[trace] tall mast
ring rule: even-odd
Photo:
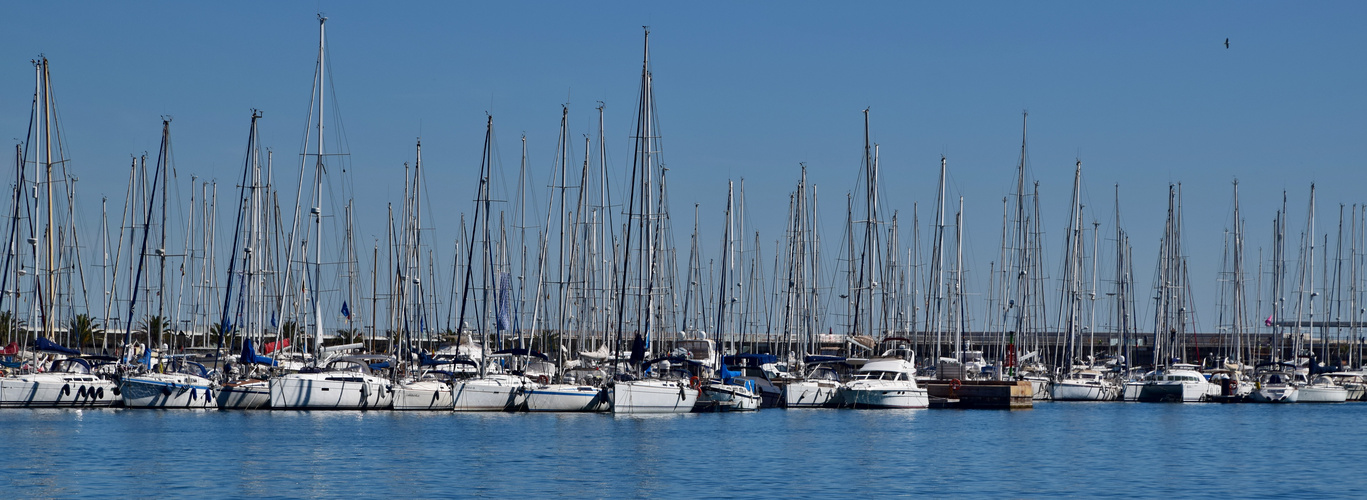
[[[314,260],[312,264],[314,277],[312,284],[312,303],[315,329],[313,350],[315,354],[321,354],[323,332],[321,308],[319,304],[322,254],[322,211],[323,201],[322,184],[324,149],[324,118],[326,79],[325,36],[325,23],[327,18],[320,14],[318,18],[319,22],[319,42],[317,79],[318,97],[317,148],[314,183],[315,201],[311,209],[315,223]]]

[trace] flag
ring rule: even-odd
[[[1273,315],[1269,315],[1265,321],[1265,325],[1271,327],[1269,326],[1273,326]]]
[[[278,341],[266,343],[262,348],[262,354],[269,354],[277,350],[289,347],[290,343],[289,338],[285,338]]]
[[[346,301],[344,301],[341,307],[341,314],[349,320],[351,319],[351,314],[348,305]]]
[[[274,311],[272,312],[271,323],[272,327],[278,327],[276,314]]]

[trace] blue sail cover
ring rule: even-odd
[[[744,372],[729,370],[724,362],[721,366],[718,367],[717,374],[724,383],[730,383],[734,377],[740,376]]]
[[[55,352],[73,356],[79,356],[80,352],[77,350],[68,348],[42,337],[37,337],[36,346],[38,350],[43,351]]]
[[[634,337],[630,355],[629,362],[634,365],[642,363],[645,359],[646,341],[638,332]]]
[[[270,366],[276,366],[275,360],[270,357],[257,355],[254,350],[252,341],[249,339],[244,339],[242,350],[239,360],[240,363],[255,364],[262,364]]]

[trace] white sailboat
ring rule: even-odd
[[[454,411],[512,411],[521,407],[525,404],[531,380],[524,376],[504,373],[487,373],[482,376],[461,381],[454,386]]]
[[[816,408],[834,406],[840,402],[839,395],[842,385],[840,375],[832,365],[845,362],[845,358],[830,356],[807,356],[804,362],[807,366],[807,372],[803,379],[790,382],[783,387],[783,406],[787,408]]]
[[[1249,401],[1259,403],[1295,403],[1299,401],[1300,393],[1299,388],[1294,383],[1294,376],[1287,370],[1267,367],[1277,367],[1277,364],[1260,366],[1255,375],[1255,386],[1253,390],[1247,397]]]
[[[618,295],[612,307],[617,316],[614,325],[619,341],[625,335],[633,336],[630,363],[636,374],[618,373],[610,388],[612,412],[618,414],[653,413],[690,413],[700,395],[693,377],[699,375],[673,369],[661,370],[664,376],[656,378],[641,378],[649,364],[644,361],[651,335],[663,325],[676,324],[658,304],[670,290],[671,281],[665,277],[665,247],[670,245],[664,167],[661,160],[660,134],[657,129],[649,54],[649,31],[646,29],[638,112],[636,125],[631,194],[624,204],[629,218],[622,245],[623,255],[615,289]]]
[[[30,408],[53,407],[107,407],[119,401],[119,391],[113,382],[93,373],[89,360],[77,357],[54,360],[46,372],[13,375],[0,378],[0,407],[26,407]]]
[[[221,409],[262,409],[270,407],[270,388],[268,380],[269,367],[276,366],[275,359],[255,354],[252,339],[244,339],[242,352],[237,359],[237,363],[229,366],[225,375],[226,381],[220,384],[216,396],[216,404]]]
[[[426,369],[416,379],[396,385],[393,401],[393,410],[453,410],[455,401],[454,390],[455,381],[450,371],[431,369]]]
[[[1112,401],[1119,398],[1122,386],[1107,376],[1100,371],[1089,367],[1079,367],[1069,372],[1065,377],[1053,382],[1051,389],[1051,398],[1056,401]]]
[[[1299,403],[1339,403],[1346,402],[1348,397],[1348,390],[1338,384],[1330,377],[1319,375],[1310,380],[1303,374],[1298,373],[1295,378],[1299,386]]]
[[[1322,375],[1332,378],[1336,384],[1346,388],[1346,401],[1361,401],[1367,394],[1367,381],[1364,381],[1364,374],[1361,372],[1331,372]]]
[[[374,370],[387,368],[392,361],[389,357],[376,355],[338,356],[319,368],[307,368],[298,372],[271,378],[269,384],[271,409],[328,409],[365,410],[388,409],[392,407],[394,388],[390,380],[375,374]]]

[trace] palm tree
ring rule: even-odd
[[[16,317],[12,311],[0,311],[0,335],[3,335],[5,345],[12,341],[17,341],[18,334],[22,332],[26,324],[23,320]]]
[[[152,338],[154,343],[160,344],[163,332],[170,326],[168,320],[162,316],[150,316],[140,322],[139,329],[147,333]]]
[[[95,336],[105,333],[102,327],[94,318],[87,314],[79,314],[70,320],[69,327],[69,332],[77,337],[79,345],[90,347],[95,347]]]

